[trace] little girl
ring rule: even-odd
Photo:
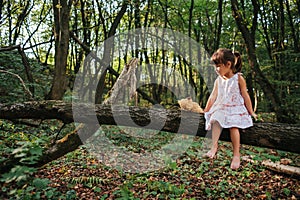
[[[206,155],[207,157],[212,158],[216,155],[218,147],[218,141],[223,127],[224,128],[229,128],[233,149],[233,156],[231,164],[231,169],[238,169],[240,166],[240,137],[239,128],[244,129],[254,125],[251,118],[252,115],[255,120],[258,116],[254,113],[249,95],[247,89],[245,80],[240,72],[242,66],[241,55],[237,52],[233,52],[228,49],[220,48],[213,54],[211,59],[214,63],[216,67],[216,71],[219,76],[215,81],[213,90],[204,109],[206,122],[206,130],[212,130],[212,145],[210,150]]]

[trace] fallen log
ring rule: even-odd
[[[137,127],[143,127],[158,130],[176,133],[194,135],[205,137],[207,133],[204,129],[205,120],[203,114],[195,113],[178,109],[172,109],[168,110],[160,108],[148,108],[120,106],[80,104],[73,104],[61,101],[33,101],[24,103],[10,104],[0,104],[0,119],[14,120],[19,119],[57,119],[66,124],[74,122],[81,123],[86,127],[84,135],[80,135],[78,131],[76,130],[55,143],[47,149],[37,166],[41,166],[66,154],[74,150],[85,142],[81,140],[88,139],[97,129],[101,125],[113,125]],[[255,146],[264,147],[293,152],[300,153],[300,124],[266,123],[254,123],[253,127],[241,131],[241,143]],[[230,141],[228,130],[224,129],[220,138],[222,141]],[[2,163],[0,166],[0,172],[7,170],[12,163]],[[162,126],[156,126],[160,122],[164,122]],[[153,120],[155,125],[149,126],[152,123]]]
[[[251,156],[243,156],[241,159],[244,161],[249,162],[254,164],[258,164],[263,166],[269,169],[270,170],[277,172],[282,173],[289,175],[300,177],[300,168],[298,167],[292,166],[286,165],[288,164],[283,164],[280,162],[273,162],[269,160],[259,161],[257,161],[253,160]]]
[[[96,116],[99,124],[130,126],[140,127],[147,126],[150,122],[149,110],[157,121],[165,120],[164,126],[158,130],[184,134],[196,134],[201,137],[206,137],[206,132],[204,129],[205,120],[202,114],[185,111],[178,109],[173,109],[167,110],[158,108],[154,108],[118,106],[113,108],[109,105],[101,105],[73,104],[77,109],[75,114],[73,111],[71,103],[60,101],[34,101],[22,103],[0,105],[0,119],[9,119],[13,120],[18,119],[56,119],[60,120],[64,123],[69,123],[74,122],[74,116],[76,115],[76,122],[88,124],[93,122],[93,116]],[[259,123],[254,123],[253,127],[241,131],[241,143],[249,145],[271,148],[293,152],[300,153],[300,124],[266,123],[261,122]],[[224,129],[221,136],[221,140],[229,141],[228,130]],[[122,119],[128,115],[128,111],[129,110],[131,119],[135,122],[128,124],[128,120],[118,120],[118,124],[115,119]],[[181,129],[179,126],[182,121],[186,123]],[[159,127],[152,126],[151,129],[158,129]],[[194,133],[195,125],[196,127],[196,133]]]

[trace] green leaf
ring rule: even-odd
[[[22,153],[28,151],[28,148],[20,147],[15,149],[14,149],[12,153],[13,154],[17,154]]]
[[[70,190],[66,192],[66,200],[71,200],[76,198],[76,191],[74,190]]]
[[[36,188],[41,190],[47,188],[47,187],[50,182],[50,181],[49,179],[45,179],[37,178],[35,179],[34,179],[32,183]]]
[[[27,153],[18,153],[20,154],[16,154],[15,157],[16,158],[20,158],[28,156],[27,155]]]
[[[101,200],[105,200],[108,196],[108,194],[104,194],[101,198]]]
[[[15,181],[19,182],[23,180],[26,180],[28,175],[31,174],[36,171],[36,169],[31,167],[16,165],[18,166],[16,166],[10,170],[10,172],[3,174],[1,179],[0,180],[1,181],[7,183],[11,183],[9,182]]]
[[[211,189],[207,187],[205,189],[206,194],[210,195],[211,193]]]
[[[92,190],[94,190],[94,192],[99,192],[99,194],[102,190],[100,189],[102,188],[96,187]]]
[[[38,158],[38,156],[29,156],[31,157],[27,157],[20,159],[20,162],[26,164],[35,164],[37,162]]]
[[[291,192],[290,189],[286,188],[284,188],[283,191],[286,196],[289,196]]]
[[[37,146],[30,149],[31,156],[32,155],[37,155],[41,156],[43,152],[43,149],[41,147]]]
[[[48,190],[50,191],[46,191],[45,194],[47,198],[48,199],[52,199],[52,198],[54,195],[54,191],[52,190]]]

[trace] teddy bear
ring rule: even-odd
[[[178,103],[181,109],[194,112],[200,113],[204,113],[203,109],[200,107],[198,103],[194,102],[193,101],[191,97],[187,97],[187,98],[179,100],[178,99]]]

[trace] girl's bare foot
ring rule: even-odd
[[[240,166],[240,156],[233,156],[231,164],[230,168],[231,166],[231,169],[235,169],[234,170],[239,168]]]
[[[213,148],[205,154],[205,157],[207,157],[211,159],[213,159],[217,156],[216,155],[218,148]]]

